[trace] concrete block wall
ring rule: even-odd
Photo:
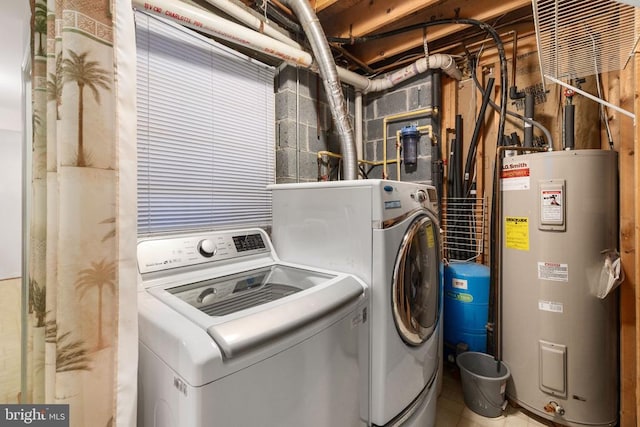
[[[307,182],[318,181],[318,168],[317,155],[318,151],[328,151],[340,153],[340,143],[320,77],[308,70],[285,65],[275,76],[276,128],[276,183]],[[344,92],[353,126],[354,94],[352,89],[345,86]]]
[[[430,108],[434,107],[433,74],[429,72],[405,82],[387,91],[366,96],[364,108],[364,154],[366,160],[377,161],[383,160],[384,152],[384,118],[398,114]],[[418,145],[418,157],[416,166],[401,165],[401,181],[431,182],[432,162],[432,144],[427,135],[422,135]],[[396,159],[396,133],[403,127],[409,125],[434,125],[435,119],[424,115],[418,117],[395,120],[387,123],[387,143],[386,147],[387,159]],[[393,180],[397,179],[397,169],[396,164],[389,164],[387,168],[388,178]],[[370,171],[368,178],[382,178],[383,166],[377,166]]]
[[[276,104],[276,183],[311,182],[318,180],[318,151],[341,152],[339,140],[320,77],[306,70],[286,65],[275,76]],[[387,91],[363,96],[364,119],[363,128],[364,149],[363,154],[365,160],[378,161],[383,160],[383,121],[387,116],[434,107],[433,73],[429,72],[410,80]],[[431,182],[431,141],[426,135],[421,137],[418,147],[418,160],[415,166],[401,165],[401,181]],[[387,159],[396,159],[396,132],[404,126],[413,124],[418,126],[432,124],[434,119],[424,116],[389,123],[387,130]],[[344,92],[353,125],[354,100],[355,93],[352,87],[344,86]],[[381,178],[383,169],[381,165],[370,170],[368,178]],[[397,179],[396,164],[389,164],[387,170],[389,179]],[[330,161],[332,168],[331,180],[337,177],[337,161]]]

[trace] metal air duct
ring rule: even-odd
[[[355,180],[358,176],[357,156],[353,130],[349,117],[335,63],[327,40],[318,18],[306,0],[284,0],[283,3],[291,8],[298,18],[309,40],[329,102],[332,115],[339,133],[344,163],[344,176],[346,180]]]

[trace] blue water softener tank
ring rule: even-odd
[[[480,352],[486,352],[486,346],[489,296],[490,278],[490,269],[485,265],[467,262],[451,262],[444,270],[444,354],[450,361],[457,352],[466,350]]]
[[[417,163],[417,145],[420,138],[420,134],[416,126],[412,125],[402,127],[401,131],[402,151],[402,157],[403,162],[407,165],[413,165]]]

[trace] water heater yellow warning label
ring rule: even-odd
[[[506,248],[527,251],[529,250],[529,219],[526,217],[505,217],[505,244]]]

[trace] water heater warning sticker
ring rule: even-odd
[[[565,216],[566,209],[565,190],[565,180],[554,179],[552,180],[543,180],[539,181],[539,223],[538,225],[541,230],[566,231]]]
[[[539,310],[541,311],[545,311],[559,313],[563,313],[563,303],[550,301],[539,300],[538,302]]]
[[[564,264],[545,262],[537,262],[538,270],[538,279],[564,282],[568,282],[568,264]]]
[[[505,247],[518,250],[529,251],[529,221],[527,217],[505,217]]]
[[[528,161],[522,161],[517,158],[506,158],[505,157],[500,176],[501,190],[506,191],[529,190],[531,186],[530,181],[530,169]]]
[[[541,192],[541,218],[542,222],[562,222],[563,218],[563,193],[562,189],[552,190],[543,190]]]

